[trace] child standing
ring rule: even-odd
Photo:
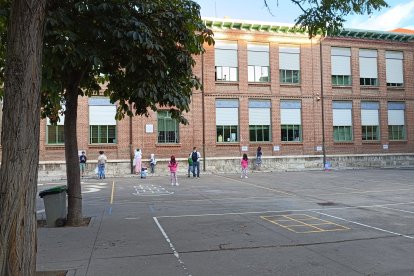
[[[192,153],[190,153],[188,159],[188,178],[189,178],[191,173],[193,169],[193,166]]]
[[[151,173],[153,176],[155,169],[156,161],[155,156],[156,155],[152,153],[151,156],[150,161],[150,165]]]
[[[247,170],[249,162],[248,159],[247,154],[243,154],[243,157],[241,161],[241,167],[242,171],[241,178],[248,178],[247,175]]]
[[[170,161],[168,165],[170,173],[171,179],[171,185],[174,186],[174,185],[177,186],[179,185],[177,180],[177,176],[178,162],[176,160],[174,155],[172,155]]]

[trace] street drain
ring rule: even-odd
[[[336,205],[336,203],[329,201],[327,202],[323,202],[317,203],[318,205],[323,206],[331,206]]]

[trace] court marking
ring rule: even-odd
[[[333,222],[321,219],[305,214],[292,214],[288,215],[266,216],[259,216],[263,219],[288,230],[295,233],[305,234],[308,233],[315,233],[330,232],[350,230],[350,228],[337,224]],[[304,231],[298,231],[294,228],[304,228],[304,227],[312,230]],[[321,225],[325,226],[332,225],[337,228],[324,229]],[[313,221],[319,223],[310,223],[306,221]],[[291,222],[298,223],[296,224],[288,224]]]
[[[392,210],[406,213],[414,214],[414,212],[412,211],[405,210],[392,208],[386,207],[377,207],[379,208]]]
[[[346,221],[346,222],[354,224],[368,228],[376,230],[390,234],[406,238],[410,239],[414,239],[414,237],[412,236],[405,235],[400,233],[394,232],[376,227],[354,221],[349,220],[339,217],[316,211],[314,211],[315,213],[333,218],[337,219],[338,220]]]
[[[155,186],[157,185],[141,185],[137,186],[134,186],[135,192],[136,193],[132,193],[133,195],[138,196],[157,196],[170,195],[174,194],[174,192],[170,192],[162,186],[161,185]]]

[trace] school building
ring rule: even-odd
[[[366,30],[344,29],[337,36],[309,38],[306,32],[301,32],[289,25],[270,22],[257,22],[227,19],[204,18],[205,24],[214,31],[215,45],[205,45],[206,53],[196,57],[195,73],[203,82],[203,89],[193,93],[190,112],[185,115],[190,125],[181,125],[172,120],[168,111],[161,109],[157,112],[150,112],[150,117],[136,117],[116,121],[114,117],[116,106],[110,104],[108,99],[100,96],[79,98],[77,130],[79,151],[85,150],[90,160],[96,160],[99,150],[103,150],[119,172],[128,172],[131,157],[135,148],[142,148],[144,160],[154,153],[158,160],[167,159],[172,155],[185,159],[195,145],[203,156],[202,167],[208,171],[231,171],[239,168],[240,157],[244,152],[254,159],[257,147],[262,146],[264,169],[273,170],[284,169],[323,168],[324,160],[334,167],[414,166],[414,33],[408,30],[392,32]],[[40,158],[43,169],[47,169],[47,165],[64,163],[63,125],[52,126],[44,119],[41,126]]]

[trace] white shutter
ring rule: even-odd
[[[374,110],[362,109],[361,112],[361,125],[366,126],[378,126],[379,124],[379,117],[378,110]]]
[[[399,59],[391,59],[387,58],[386,61],[386,79],[387,83],[403,83],[403,60]]]
[[[270,125],[270,109],[268,108],[249,108],[249,125]]]
[[[109,105],[105,106],[89,106],[89,125],[116,125],[115,115],[116,113],[116,106],[114,105]]]
[[[405,125],[404,112],[404,110],[388,110],[388,125]]]
[[[237,51],[235,50],[231,50],[215,49],[215,66],[237,67],[238,67],[237,55]]]
[[[332,47],[331,50],[331,55],[334,56],[345,56],[350,57],[351,55],[351,49],[349,48],[336,47]]]
[[[300,70],[300,54],[296,53],[290,54],[292,53],[286,53],[280,52],[279,55],[279,69],[286,70]]]
[[[377,60],[376,58],[368,57],[361,57],[359,58],[360,64],[360,78],[377,78],[378,74],[377,73]]]
[[[352,110],[350,109],[333,109],[333,126],[352,126]]]
[[[219,126],[223,126],[238,125],[238,108],[216,108],[216,125]]]
[[[248,65],[268,66],[269,66],[269,53],[267,52],[262,52],[248,51]]]
[[[215,47],[215,49],[222,49],[233,50],[237,50],[237,41],[230,41],[216,40],[214,45]]]
[[[281,124],[284,125],[301,125],[301,109],[281,109]]]
[[[332,75],[339,75],[350,76],[351,74],[351,68],[350,57],[348,56],[331,56],[331,61]]]

